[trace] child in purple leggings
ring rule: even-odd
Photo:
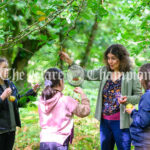
[[[73,137],[73,116],[74,114],[80,117],[86,117],[90,112],[90,105],[89,101],[81,88],[78,87],[74,89],[74,92],[79,93],[81,97],[81,104],[77,101],[71,97],[67,96],[64,96],[62,92],[64,88],[63,74],[60,69],[55,68],[51,68],[46,71],[46,72],[44,76],[45,80],[45,88],[43,91],[39,101],[39,114],[41,130],[40,137],[40,150],[68,150],[69,140],[71,144],[71,142]]]

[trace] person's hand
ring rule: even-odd
[[[60,52],[60,54],[59,54],[61,59],[70,65],[71,65],[73,61],[71,59],[68,54],[64,52]]]
[[[125,111],[129,114],[133,113],[131,112],[136,108],[134,107],[132,108],[126,108]]]
[[[37,91],[40,87],[40,83],[39,85],[38,83],[34,85],[33,88],[34,92],[38,92]]]
[[[120,104],[125,104],[127,101],[127,96],[122,96],[118,98],[119,105]]]
[[[87,99],[87,97],[82,88],[78,87],[77,86],[74,90],[74,92],[75,92],[79,94],[80,94],[82,100],[83,99]]]
[[[12,92],[11,88],[9,87],[10,88],[6,88],[0,97],[1,97],[2,100],[4,100],[9,97],[10,97],[10,96]]]
[[[83,90],[81,89],[83,88],[77,87],[74,89],[74,93],[75,92],[79,94],[84,94]]]

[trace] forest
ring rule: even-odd
[[[128,51],[135,71],[137,72],[139,68],[142,64],[150,62],[150,0],[70,0],[0,0],[0,56],[7,58],[11,69],[10,76],[20,93],[24,93],[26,91],[32,86],[37,83],[41,85],[36,98],[31,98],[32,100],[26,104],[24,98],[20,99],[21,105],[20,111],[22,126],[22,128],[17,128],[14,149],[17,150],[38,150],[40,145],[40,129],[37,103],[42,91],[44,87],[43,73],[49,68],[54,67],[60,68],[65,74],[68,69],[68,65],[60,59],[59,52],[66,52],[75,62],[77,64],[87,69],[94,69],[104,65],[103,57],[106,49],[112,44],[118,43],[124,45]],[[98,92],[99,82],[92,82],[84,81],[82,87],[90,100],[91,112],[88,117],[81,119],[74,116],[75,136],[73,142],[69,147],[70,150],[100,150],[99,122],[94,117],[96,103]],[[78,97],[78,95],[73,95],[73,86],[69,84],[66,77],[64,94]],[[22,80],[18,80],[17,73],[23,73]]]

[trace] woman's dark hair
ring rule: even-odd
[[[47,70],[44,75],[45,82],[45,86],[46,86],[42,93],[42,98],[45,100],[47,100],[53,97],[58,91],[55,89],[53,88],[59,86],[60,84],[60,80],[63,80],[64,76],[61,70],[60,70],[56,68],[51,68]]]
[[[148,63],[143,65],[142,65],[139,70],[139,74],[141,74],[142,75],[142,79],[146,86],[146,89],[150,89],[150,63]]]
[[[3,57],[0,57],[0,66],[1,64],[1,63],[5,62],[8,63],[7,59]],[[5,83],[7,88],[9,87],[9,86],[7,82]]]
[[[120,62],[119,71],[122,72],[129,72],[131,69],[131,60],[130,62],[129,54],[124,46],[120,44],[114,44],[112,45],[106,49],[105,53],[104,54],[104,61],[109,71],[112,71],[108,63],[108,54],[110,53],[114,55],[118,58]]]
[[[3,62],[7,62],[8,63],[7,59],[2,57],[0,57],[0,64]]]

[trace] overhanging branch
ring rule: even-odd
[[[47,19],[46,23],[42,26],[41,27],[37,27],[33,29],[32,30],[27,32],[28,33],[23,33],[18,36],[17,36],[12,40],[3,44],[0,45],[1,50],[6,50],[12,47],[19,41],[25,37],[33,32],[40,30],[50,23],[51,22],[59,15],[63,12],[66,8],[67,7],[73,3],[74,1],[75,0],[71,0],[65,7],[56,12],[56,14],[51,18],[49,18],[49,16],[45,19]],[[25,30],[24,28],[24,31],[29,30],[33,25],[30,25],[32,26],[26,28]],[[35,22],[34,25],[35,25],[39,23],[39,21],[37,22]]]

